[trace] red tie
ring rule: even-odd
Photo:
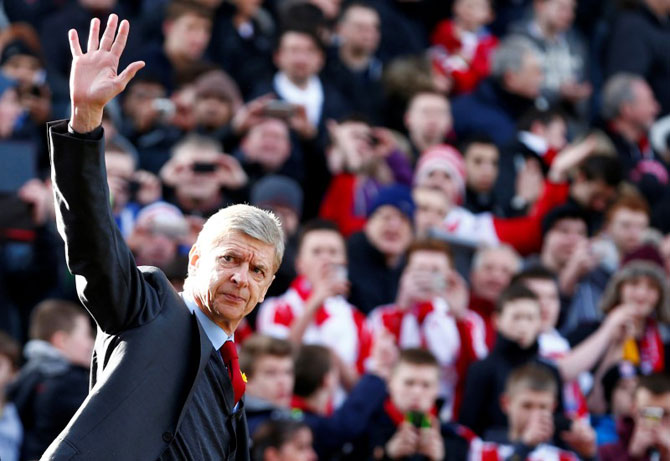
[[[233,341],[226,341],[220,350],[223,361],[227,368],[233,388],[235,405],[238,403],[245,391],[246,385],[239,367],[237,349]]]

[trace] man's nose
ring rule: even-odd
[[[249,272],[248,267],[243,266],[234,271],[232,276],[232,280],[237,286],[244,287],[248,285],[248,278]]]

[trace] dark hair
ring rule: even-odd
[[[172,0],[165,8],[164,21],[174,21],[188,14],[192,14],[211,21],[213,16],[211,9],[197,2],[188,0]]]
[[[666,373],[655,373],[650,375],[644,376],[640,376],[638,384],[637,389],[645,389],[651,393],[655,395],[659,395],[663,394],[670,393],[670,376]]]
[[[293,33],[300,34],[306,36],[311,39],[313,43],[320,52],[325,55],[326,51],[325,45],[318,35],[317,31],[311,28],[299,26],[297,24],[293,24],[291,27],[287,27],[281,30],[277,37],[275,48],[275,50],[279,50],[284,36],[289,33]]]
[[[545,266],[538,264],[534,265],[530,266],[513,276],[510,282],[510,285],[521,284],[530,280],[543,280],[550,281],[557,284],[557,278],[556,274]]]
[[[69,333],[74,329],[76,319],[80,317],[87,318],[86,313],[80,306],[69,301],[57,299],[48,299],[39,303],[32,311],[29,331],[31,339],[39,339],[45,341],[50,341],[55,332],[62,331]]]
[[[447,257],[451,264],[452,258],[452,252],[450,246],[445,242],[441,240],[428,238],[426,239],[421,239],[413,241],[406,252],[406,260],[408,260],[414,252],[421,251],[427,251],[443,253]]]
[[[420,366],[429,366],[439,368],[440,365],[435,357],[429,350],[422,348],[408,348],[400,351],[396,366],[402,364],[408,364]]]
[[[589,219],[587,213],[579,206],[571,204],[564,204],[554,208],[541,220],[541,229],[543,237],[550,231],[551,231],[558,222],[567,219],[576,220],[580,220],[585,223],[588,235],[589,229]]]
[[[0,355],[5,356],[9,359],[14,369],[18,369],[20,365],[21,350],[18,342],[13,339],[13,338],[3,331],[0,331]]]
[[[462,154],[465,157],[468,149],[475,144],[479,144],[490,145],[494,147],[498,151],[499,151],[498,147],[493,140],[488,134],[484,133],[476,133],[466,138],[459,144],[458,149]]]
[[[524,299],[529,299],[537,302],[538,298],[536,294],[525,285],[521,283],[517,283],[513,284],[510,284],[501,294],[496,305],[496,310],[498,313],[502,313],[506,305],[511,302]]]
[[[270,419],[260,425],[252,435],[251,461],[264,461],[265,451],[269,448],[279,449],[293,438],[298,431],[309,427],[305,422],[295,419],[286,418],[276,420]]]
[[[291,343],[286,340],[265,335],[258,334],[254,334],[244,341],[240,349],[239,358],[239,363],[240,369],[244,370],[247,376],[252,377],[255,371],[255,364],[262,356],[269,356],[285,358],[286,357],[292,357],[293,353],[293,348]]]
[[[516,368],[510,372],[505,383],[505,393],[511,392],[513,388],[522,385],[528,390],[544,392],[552,392],[556,398],[558,390],[558,384],[555,376],[546,365],[535,362],[530,362]]]
[[[579,166],[579,170],[587,180],[592,181],[599,180],[603,181],[608,185],[612,187],[616,187],[623,181],[623,174],[621,165],[619,160],[615,157],[604,155],[593,155],[586,158]]]
[[[332,221],[319,218],[314,218],[306,223],[302,226],[298,236],[297,244],[297,248],[300,249],[305,238],[308,234],[314,231],[331,231],[336,233],[344,240],[344,238],[340,232],[336,224]]]
[[[556,107],[546,108],[547,109],[532,108],[523,114],[520,119],[518,125],[518,129],[522,131],[530,131],[533,124],[537,122],[545,126],[549,125],[553,120],[560,119],[566,122],[567,116],[563,111]]]
[[[334,363],[331,351],[327,347],[319,345],[302,345],[299,350],[295,362],[295,376],[294,393],[296,396],[305,398],[314,394],[323,384],[325,378],[329,371],[334,367]]]

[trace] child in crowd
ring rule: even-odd
[[[13,403],[7,401],[6,391],[16,374],[19,366],[20,356],[20,347],[10,336],[3,332],[0,332],[0,458],[4,461],[18,461],[19,459],[23,437],[23,429],[17,409]]]
[[[539,351],[538,337],[542,327],[540,303],[535,293],[522,284],[513,284],[503,291],[499,299],[494,319],[497,332],[497,336],[494,348],[486,358],[471,365],[467,373],[463,402],[460,409],[459,422],[483,437],[489,430],[505,428],[507,421],[499,404],[499,398],[503,394],[507,377],[513,368],[530,362],[541,361],[538,355]],[[543,365],[550,369],[555,376],[557,383],[560,382],[558,370],[548,362],[542,361]]]
[[[256,461],[314,461],[318,459],[313,448],[313,438],[312,433],[308,425],[301,421],[285,418],[287,419],[273,419],[261,425],[256,432],[252,439],[251,460]]]
[[[484,27],[494,19],[492,0],[456,0],[452,6],[453,19],[439,22],[433,32],[431,41],[435,45],[432,50],[432,56],[433,66],[452,80],[452,93],[456,94],[472,91],[481,80],[489,75],[491,55],[498,43],[498,39]]]
[[[508,429],[500,441],[488,442],[474,441],[471,446],[471,460],[477,461],[494,460],[516,460],[543,461],[556,460],[565,461],[590,460],[595,459],[596,451],[595,434],[592,428],[584,421],[574,422],[570,429],[558,427],[559,420],[555,420],[554,411],[557,405],[558,386],[553,373],[546,367],[536,363],[529,363],[513,370],[506,381],[504,393],[501,397],[501,404],[508,421]],[[558,448],[553,442],[554,434],[561,430],[563,437],[571,441],[579,455]]]
[[[465,163],[466,185],[464,207],[473,213],[490,212],[500,216],[504,215],[494,192],[494,187],[498,178],[500,154],[498,148],[488,136],[482,135],[467,139],[460,147]]]
[[[633,418],[633,404],[635,393],[639,380],[639,369],[625,360],[611,367],[604,375],[601,381],[604,397],[607,407],[607,413],[600,415],[592,415],[592,421],[597,437],[598,446],[618,442],[619,438],[617,427],[618,422],[627,418]]]

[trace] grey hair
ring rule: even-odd
[[[495,246],[483,246],[478,248],[474,255],[472,259],[471,268],[471,272],[475,271],[483,264],[483,260],[486,254],[492,251],[496,251],[503,250],[507,252],[514,257],[516,266],[514,270],[515,273],[520,271],[522,267],[522,260],[520,256],[516,250],[511,246],[507,244],[502,244]]]
[[[533,55],[536,59],[540,59],[539,49],[529,39],[521,36],[511,36],[503,41],[494,53],[491,68],[491,74],[496,77],[501,78],[507,72],[521,70],[524,58],[529,54]]]
[[[280,267],[284,253],[285,245],[281,222],[274,213],[247,204],[238,204],[221,209],[207,220],[197,238],[195,245],[202,249],[212,248],[224,237],[232,232],[238,232],[273,246],[275,251],[273,274]],[[188,283],[188,277],[193,276],[191,266],[189,266],[189,274],[184,284]]]
[[[622,105],[635,99],[633,88],[634,83],[643,79],[639,76],[631,73],[617,73],[611,77],[606,81],[602,91],[602,103],[601,114],[605,120],[611,120],[615,118],[620,114],[620,110]]]

